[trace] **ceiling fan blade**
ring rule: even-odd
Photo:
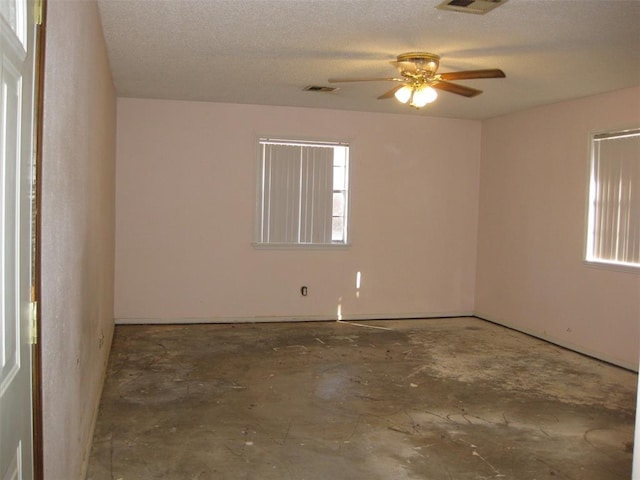
[[[490,78],[502,78],[506,77],[503,71],[499,69],[483,69],[481,70],[476,70],[464,71],[441,73],[440,72],[439,77],[445,80],[477,79]]]
[[[458,94],[467,97],[473,97],[479,95],[483,91],[460,85],[445,81],[440,80],[431,84],[432,87],[437,89],[446,91],[452,93]]]
[[[405,85],[398,85],[381,95],[376,98],[379,99],[385,99],[392,98],[396,92],[397,91]]]
[[[379,81],[396,81],[403,82],[407,80],[389,77],[386,78],[332,78],[328,79],[328,83],[333,83],[356,82]]]

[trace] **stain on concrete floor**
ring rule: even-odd
[[[475,318],[360,322],[389,330],[332,322],[269,324],[159,326],[117,326],[88,469],[87,480],[328,480],[402,480],[409,479],[454,480],[510,479],[517,480],[629,480],[631,472],[637,375]]]

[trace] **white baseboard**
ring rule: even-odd
[[[99,390],[94,398],[93,410],[91,414],[91,422],[88,437],[88,443],[85,448],[81,468],[81,479],[86,479],[88,472],[91,452],[98,418],[100,402],[102,397],[104,387],[106,380],[108,368],[109,357],[113,341],[114,329],[112,328],[109,333],[102,346],[104,353],[103,359],[101,365],[101,371],[100,373],[101,379],[99,383]]]
[[[527,329],[505,321],[495,319],[480,312],[457,311],[455,312],[424,312],[381,314],[344,314],[340,320],[347,321],[382,320],[422,319],[435,318],[476,317],[482,320],[497,324],[568,349],[638,373],[638,364],[633,364],[598,351],[594,351],[553,336],[531,329]],[[334,321],[338,320],[336,316],[324,315],[299,315],[297,316],[266,316],[244,317],[196,317],[174,318],[131,318],[127,317],[114,319],[117,325],[147,325],[192,324],[270,323],[287,322]]]
[[[482,320],[509,328],[567,349],[629,370],[638,372],[638,364],[625,361],[619,358],[614,357],[599,351],[592,350],[557,337],[535,330],[521,327],[510,322],[496,319],[489,315],[486,315],[481,312],[475,312],[473,315]]]
[[[265,316],[243,317],[196,317],[174,318],[137,318],[123,317],[115,319],[115,324],[120,325],[149,324],[178,324],[255,323],[296,322],[317,321],[337,321],[338,317],[327,315],[299,315],[295,316]],[[473,316],[473,312],[412,312],[414,313],[372,314],[346,314],[341,316],[340,320],[346,321],[361,320],[389,320],[412,319],[465,317]]]

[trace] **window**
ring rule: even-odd
[[[308,246],[346,245],[348,224],[349,146],[343,143],[296,141],[261,138],[259,142],[259,156],[255,245]]]
[[[640,267],[640,129],[608,133],[597,134],[592,136],[592,151],[590,181],[589,207],[586,261],[633,267]]]

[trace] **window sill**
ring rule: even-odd
[[[629,273],[633,274],[640,275],[640,266],[636,266],[621,264],[592,260],[584,260],[583,263],[588,267],[606,270],[616,271],[624,273]]]
[[[252,246],[256,249],[261,250],[344,250],[349,248],[350,244],[339,243],[329,244],[312,244],[290,243],[266,243],[252,242]]]

